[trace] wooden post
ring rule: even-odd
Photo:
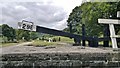
[[[88,39],[89,45],[90,47],[94,47],[94,37],[89,37],[89,41]]]
[[[109,31],[109,25],[105,25],[104,32],[104,37],[106,37],[110,36]],[[104,46],[105,47],[109,47],[109,40],[108,40],[104,41],[103,47]]]
[[[95,36],[94,39],[94,46],[97,47],[98,47],[98,37]]]
[[[72,23],[69,24],[70,33],[72,33]]]
[[[82,46],[85,46],[85,26],[86,25],[82,24]]]

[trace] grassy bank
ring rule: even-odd
[[[58,45],[63,45],[59,43],[70,43],[70,44],[74,43],[73,39],[72,39],[65,37],[57,36],[53,36],[55,37],[51,37],[51,39],[56,39],[56,42],[50,42],[43,40],[45,41],[41,40],[33,40],[35,41],[31,44],[34,46],[45,46]],[[59,40],[60,37],[60,42]]]
[[[39,40],[33,40],[35,41],[31,44],[34,46],[44,46],[53,45],[57,45],[57,42],[50,42]]]
[[[73,44],[74,42],[74,40],[67,37],[55,36],[53,37],[49,37],[52,39],[56,39],[56,42],[50,42],[43,40],[45,41],[39,40],[33,40],[35,41],[31,44],[34,46],[45,46],[58,45],[62,45],[59,43],[68,43]],[[19,41],[19,43],[0,43],[0,47],[13,46],[24,42],[26,41]],[[60,42],[59,40],[60,37]]]
[[[60,41],[58,42],[61,42],[73,44],[74,43],[74,39],[71,39],[67,37],[57,36],[51,38],[55,38],[57,41],[60,37]]]
[[[3,42],[0,43],[0,47],[4,47],[17,45],[23,43],[25,41],[21,41],[17,42],[11,42],[1,43]],[[26,42],[27,42],[27,41],[26,40]]]
[[[0,47],[1,47],[11,46],[16,45],[20,43],[0,43]]]

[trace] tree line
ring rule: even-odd
[[[117,11],[120,11],[120,2],[85,2],[84,4],[83,2],[81,6],[76,6],[72,11],[69,16],[68,20],[67,21],[68,27],[64,29],[64,31],[69,32],[70,32],[70,25],[69,25],[71,22],[72,26],[72,33],[82,35],[82,24],[86,25],[85,26],[86,34],[86,36],[99,36],[99,37],[103,35],[104,32],[103,31],[106,26],[107,25],[100,24],[98,23],[98,19],[101,18],[109,19],[112,18],[116,18],[117,16]],[[120,34],[120,25],[115,25],[116,30],[116,34]]]
[[[2,29],[1,36],[3,41],[1,42],[14,42],[22,40],[27,41],[33,40],[38,38],[39,36],[40,35],[36,32],[26,31],[28,30],[15,29],[11,27],[6,24],[2,24],[0,27]]]

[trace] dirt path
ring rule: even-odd
[[[31,42],[26,42],[28,43],[24,43],[14,46],[6,47],[2,48],[2,53],[0,54],[12,54],[17,53],[15,54],[29,53],[57,53],[55,52],[60,53],[107,53],[105,52],[109,53],[113,52],[112,48],[99,48],[87,47],[83,48],[80,46],[72,46],[72,44],[60,43],[59,42],[60,45],[47,46],[43,47],[28,46],[23,46],[25,45],[33,43]]]
[[[1,54],[5,53],[9,53],[16,49],[21,47],[25,45],[31,44],[33,42],[25,42],[17,45],[5,47],[0,48],[0,50]]]

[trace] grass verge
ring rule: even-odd
[[[0,43],[0,47],[4,47],[11,46],[19,44],[20,43]]]
[[[0,47],[4,47],[17,45],[23,43],[25,41],[21,41],[19,42],[14,42],[4,43],[0,43]],[[26,40],[26,42],[27,42],[27,41]]]
[[[51,38],[55,38],[57,41],[60,37],[60,42],[68,43],[73,44],[74,43],[74,39],[71,39],[67,37],[57,36]]]
[[[40,40],[36,40],[31,44],[34,46],[46,46],[53,45],[57,45],[57,42],[47,42]]]

